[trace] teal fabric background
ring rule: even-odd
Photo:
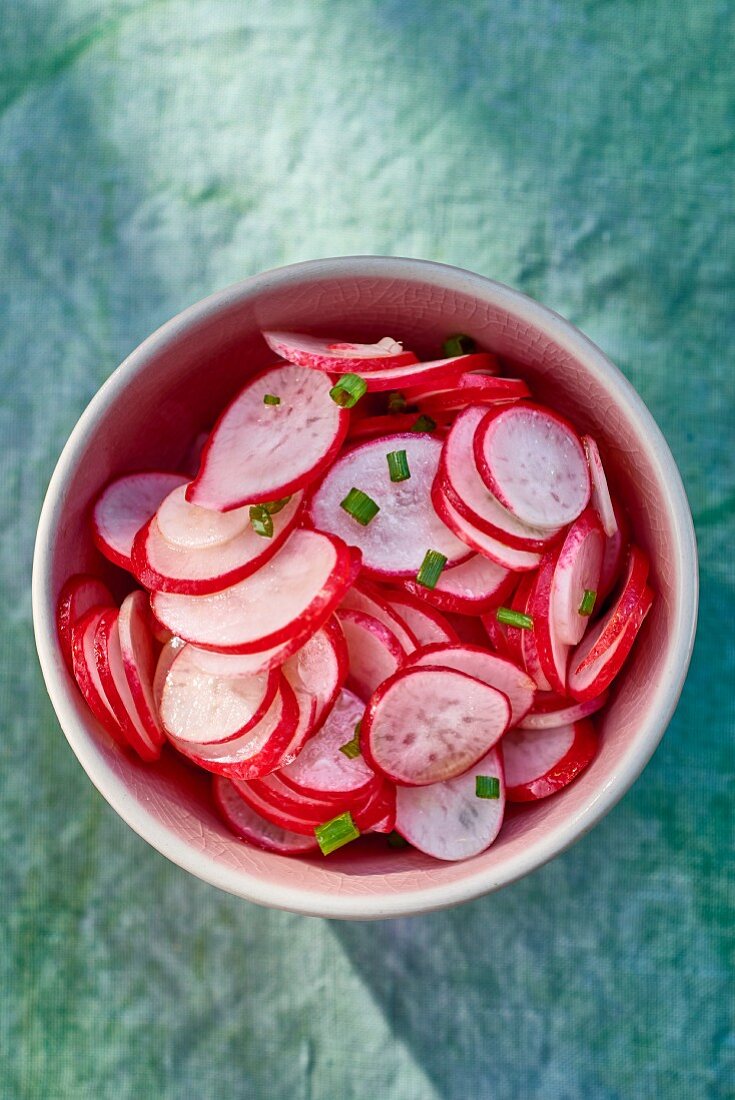
[[[240,1098],[251,1100],[659,1100],[734,1097],[733,972],[733,709],[735,589],[734,172],[733,6],[719,0],[292,0],[0,0],[0,557],[3,579],[0,781],[0,1096],[36,1100]],[[636,787],[594,832],[551,865],[509,889],[451,912],[388,923],[346,925],[266,911],[212,890],[165,861],[129,830],[97,795],[66,745],[44,691],[32,641],[29,584],[34,530],[44,490],[61,447],[87,401],[126,353],[163,321],[207,293],[262,269],[312,257],[365,252],[420,256],[465,266],[517,286],[566,315],[604,348],[636,385],[664,430],[684,476],[698,528],[703,588],[698,645],[682,702],[662,746]]]

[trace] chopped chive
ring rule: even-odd
[[[265,503],[263,506],[271,516],[280,512],[290,501],[292,496],[288,496],[279,500]]]
[[[354,759],[361,754],[360,741],[360,732],[362,723],[359,720],[355,726],[353,738],[349,741],[341,746],[339,751],[349,758]]]
[[[330,396],[334,402],[343,408],[353,408],[357,402],[367,391],[367,384],[359,375],[348,373],[342,376],[330,391]]]
[[[280,397],[270,394],[265,394],[263,400],[263,404],[270,406],[276,406],[280,404]]]
[[[450,357],[474,353],[476,347],[475,340],[466,334],[456,334],[447,338],[443,345],[443,351],[445,356]]]
[[[582,616],[589,616],[593,611],[596,603],[597,593],[595,590],[585,590],[583,596],[579,609],[579,614]]]
[[[387,839],[388,846],[395,849],[410,847],[408,842],[401,834],[394,830],[388,834]]]
[[[490,776],[476,775],[476,797],[487,799],[499,799],[500,795],[500,782],[498,777]]]
[[[315,826],[314,832],[319,844],[322,854],[326,856],[360,836],[360,832],[352,818],[351,813],[348,811],[324,823]]]
[[[253,529],[257,534],[270,539],[273,535],[273,522],[266,505],[256,505],[250,507],[249,512],[250,523]]]
[[[360,524],[365,527],[371,522],[380,510],[379,506],[366,494],[360,490],[353,487],[339,505]]]
[[[409,430],[412,432],[430,432],[436,430],[436,422],[431,417],[424,414],[421,414]]]
[[[439,552],[430,549],[426,553],[416,578],[417,582],[426,588],[433,589],[436,585],[447,561],[447,557]]]
[[[391,482],[401,482],[411,478],[405,449],[393,452],[390,452],[386,455]]]
[[[405,396],[399,392],[395,391],[390,393],[388,397],[387,407],[389,413],[401,413],[405,411],[407,407],[407,402]]]
[[[499,623],[523,629],[533,629],[534,626],[532,617],[523,613],[504,607],[499,607],[496,612],[496,618]]]

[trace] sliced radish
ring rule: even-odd
[[[616,517],[617,529],[616,533],[605,541],[600,579],[599,584],[597,605],[601,605],[614,588],[624,564],[629,547],[630,539],[630,526],[625,512],[618,502],[613,502],[613,509]]]
[[[396,787],[392,784],[384,782],[377,786],[374,792],[364,803],[353,807],[352,814],[355,823],[361,832],[391,833],[395,828],[396,808]]]
[[[364,612],[343,608],[336,613],[345,635],[349,656],[350,673],[348,681],[349,688],[366,702],[373,692],[382,682],[395,673],[402,663],[406,655],[395,634],[382,622]]]
[[[653,591],[646,587],[640,601],[628,615],[616,633],[608,633],[610,619],[615,611],[614,607],[582,642],[573,655],[568,684],[570,694],[581,703],[594,699],[610,685],[621,669],[628,656],[653,601]],[[607,641],[594,660],[590,660],[590,652],[599,648],[601,638],[607,634]]]
[[[413,580],[403,581],[405,589],[416,597],[424,600],[442,610],[467,615],[477,615],[500,603],[516,580],[508,570],[479,554],[475,554],[465,562],[444,570],[433,589],[428,589]]]
[[[150,627],[151,619],[149,602],[145,593],[138,589],[127,596],[120,607],[118,629],[123,665],[137,713],[152,743],[160,748],[165,740],[154,699],[153,686],[157,656]]]
[[[407,666],[430,666],[454,669],[483,682],[503,693],[507,698],[511,708],[510,724],[515,725],[527,714],[534,701],[536,686],[532,679],[512,662],[477,646],[433,644],[413,654],[407,659]]]
[[[352,586],[343,599],[341,608],[360,611],[370,615],[386,626],[395,636],[402,649],[407,653],[417,648],[418,642],[415,634],[410,628],[403,617],[393,609],[375,585],[371,585],[365,580]]]
[[[549,796],[569,784],[590,762],[596,753],[598,741],[592,722],[583,720],[550,729],[536,730],[512,729],[503,740],[502,749],[505,770],[506,796],[509,802],[528,802]]]
[[[363,702],[353,693],[343,688],[337,700],[322,728],[316,736],[309,740],[295,760],[280,770],[280,777],[288,786],[313,797],[337,793],[341,795],[365,790],[376,782],[376,777],[362,755],[352,758],[341,752],[341,747],[353,739],[357,723],[362,720],[365,708]]]
[[[411,351],[404,351],[401,343],[386,336],[374,344],[362,344],[298,333],[278,331],[264,331],[262,334],[271,349],[288,362],[302,367],[334,374],[349,373],[404,367],[418,362],[417,358]]]
[[[363,377],[369,392],[380,392],[388,390],[409,390],[429,385],[436,386],[451,386],[458,375],[468,370],[480,370],[489,369],[493,359],[485,353],[474,353],[469,355],[430,361],[390,369],[372,370],[365,373]]]
[[[603,620],[602,630],[595,631],[596,641],[589,646],[584,647],[584,658],[579,661],[575,655],[575,667],[582,671],[586,665],[593,663],[607,648],[627,625],[630,618],[642,598],[648,576],[649,564],[646,554],[639,548],[633,545],[629,551],[626,573],[621,583],[619,593],[615,602]]]
[[[533,620],[533,631],[524,631],[524,634],[532,634],[542,671],[551,688],[561,694],[566,692],[567,667],[569,656],[569,646],[562,641],[559,631],[559,625],[552,603],[552,587],[558,555],[553,553],[545,556],[540,565],[531,597],[528,612]]]
[[[111,608],[100,616],[94,640],[94,654],[98,673],[107,699],[128,744],[146,761],[154,761],[161,755],[162,739],[158,728],[153,738],[140,717],[127,677],[120,644],[119,625],[119,611]]]
[[[557,413],[541,406],[526,403],[488,412],[476,430],[474,442],[475,459],[483,481],[503,506],[525,524],[555,530],[575,520],[587,505],[590,495],[590,479],[584,449],[572,425]]]
[[[201,595],[220,591],[253,574],[275,555],[288,537],[298,521],[303,494],[297,492],[282,510],[272,516],[273,534],[270,539],[259,535],[249,523],[246,529],[224,543],[197,549],[189,549],[171,544],[163,537],[157,516],[152,518],[135,537],[132,553],[132,568],[138,580],[150,590],[191,595]],[[226,517],[235,513],[213,513]]]
[[[309,852],[318,849],[318,843],[314,835],[309,836],[299,835],[274,825],[255,812],[243,799],[232,781],[223,777],[215,777],[213,790],[215,801],[224,821],[235,835],[266,851],[295,855]]]
[[[160,504],[155,517],[159,533],[168,544],[186,550],[197,550],[220,546],[251,528],[249,506],[223,513],[191,504],[186,498],[187,485],[179,485]]]
[[[131,572],[131,557],[134,538],[142,526],[154,515],[162,501],[177,487],[186,483],[187,479],[177,473],[157,472],[145,472],[125,475],[109,483],[96,500],[92,513],[92,531],[95,543],[102,554],[115,564]]]
[[[257,781],[234,780],[236,789],[245,802],[255,811],[276,826],[303,836],[315,836],[315,827],[337,815],[328,811],[323,819],[315,816],[306,807],[299,812],[288,810],[271,798],[259,788]]]
[[[510,717],[510,705],[505,695],[489,685],[454,669],[426,666],[403,668],[375,692],[367,708],[360,735],[363,753],[373,769],[400,785],[417,786],[444,781],[464,772],[489,751],[506,730]]]
[[[108,698],[99,675],[95,653],[95,638],[100,621],[106,613],[118,613],[115,608],[99,608],[94,606],[71,623],[73,672],[82,695],[95,718],[117,745],[128,748],[128,743]]]
[[[469,524],[509,547],[528,552],[545,551],[559,532],[543,528],[529,526],[519,520],[501,505],[485,484],[478,470],[474,453],[474,438],[477,430],[487,413],[485,408],[472,406],[458,416],[444,445],[437,479],[449,503]]]
[[[226,511],[245,505],[279,500],[303,488],[327,469],[337,453],[349,427],[349,413],[339,407],[329,396],[330,379],[310,370],[286,364],[270,368],[251,378],[218,419],[203,453],[200,471],[185,493],[189,501],[204,508]],[[279,396],[279,405],[264,404],[264,395]]]
[[[57,603],[57,629],[61,647],[68,669],[73,672],[72,641],[72,627],[87,612],[93,608],[103,609],[114,604],[114,600],[107,586],[100,580],[87,574],[74,574],[63,585]]]
[[[407,577],[416,575],[429,548],[445,555],[449,564],[456,564],[468,557],[467,547],[452,533],[438,517],[431,502],[430,491],[441,453],[441,442],[429,436],[405,433],[372,440],[356,446],[338,459],[312,497],[310,508],[311,519],[317,529],[337,535],[362,551],[364,569],[376,576]],[[366,527],[362,525],[340,506],[353,487],[368,494],[381,509]],[[391,482],[386,455],[397,450],[405,450],[411,477],[403,482]]]
[[[528,629],[511,626],[505,627],[505,636],[510,658],[522,666],[541,691],[548,691],[552,689],[540,660],[537,644],[538,640],[534,622],[534,629]],[[536,576],[525,575],[518,587],[510,605],[512,610],[533,617],[533,601],[535,592]]]
[[[506,569],[518,572],[536,569],[540,563],[541,554],[520,550],[507,546],[485,532],[475,527],[458,512],[444,494],[439,482],[435,481],[432,488],[431,497],[435,510],[447,527],[471,549]]]
[[[166,679],[168,672],[185,644],[182,639],[172,636],[163,646],[159,655],[153,681],[153,695],[156,711],[160,718],[161,703]]]
[[[493,650],[501,656],[511,659],[515,658],[520,661],[520,645],[514,655],[509,645],[506,633],[506,627],[497,621],[497,607],[481,616],[481,621]]]
[[[158,619],[174,633],[199,647],[241,653],[255,653],[298,639],[300,645],[325,622],[353,579],[353,558],[342,540],[317,532],[298,530],[293,532],[278,553],[253,575],[220,592],[203,596],[192,596],[155,592],[152,597],[153,610]]]
[[[518,724],[522,729],[549,729],[575,722],[587,717],[600,710],[606,703],[608,696],[607,691],[603,691],[600,695],[584,703],[572,703],[567,699],[562,698],[553,693],[537,693],[533,708]],[[543,698],[543,694],[550,695],[548,700]]]
[[[559,552],[553,572],[550,610],[559,642],[571,645],[578,645],[589,623],[589,615],[585,616],[579,612],[586,591],[598,592],[605,540],[599,518],[594,508],[587,508],[571,527]]]
[[[418,647],[436,642],[453,642],[458,640],[456,632],[446,618],[432,607],[423,604],[405,592],[392,592],[386,599],[389,605],[402,619],[415,638]]]
[[[310,638],[304,646],[283,665],[283,672],[295,692],[300,710],[299,723],[279,762],[279,767],[291,763],[299,753],[308,739],[317,733],[330,713],[348,676],[349,666],[347,647],[343,632],[336,618],[332,616],[323,628]]]
[[[582,441],[587,457],[592,483],[592,503],[598,514],[606,535],[611,538],[615,535],[618,529],[616,516],[598,446],[593,438],[589,436],[583,436]]]
[[[348,435],[349,442],[385,436],[391,433],[403,433],[413,429],[419,418],[419,412],[414,413],[366,416],[353,420]],[[438,415],[434,418],[436,425],[436,433],[451,426],[448,414]]]
[[[286,785],[276,772],[257,780],[253,780],[249,785],[254,793],[267,804],[283,812],[311,822],[312,826],[329,820],[339,813],[349,810],[356,800],[354,796],[344,796],[343,804],[340,808],[335,799],[321,799],[308,796]]]
[[[398,787],[396,794],[396,830],[413,846],[426,854],[442,860],[455,861],[472,857],[487,849],[499,833],[503,820],[506,800],[502,761],[499,752],[494,749],[463,774],[450,780],[422,787]],[[478,776],[493,777],[499,780],[499,798],[493,799],[476,797],[476,781]]]
[[[436,390],[417,397],[414,391],[412,398],[419,400],[423,411],[430,415],[463,409],[470,405],[492,405],[510,403],[529,397],[530,392],[526,383],[519,379],[501,378],[471,373],[467,373],[460,376],[453,387],[442,390]]]

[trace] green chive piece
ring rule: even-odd
[[[371,522],[380,510],[379,506],[366,494],[360,490],[353,487],[339,505],[360,524],[365,527]]]
[[[388,846],[395,849],[405,848],[410,846],[403,836],[394,830],[388,834],[387,839]]]
[[[352,818],[351,813],[348,811],[330,820],[314,827],[314,832],[323,855],[328,855],[343,846],[359,837],[360,833]]]
[[[360,376],[348,373],[342,376],[339,380],[330,390],[330,396],[334,402],[343,408],[352,408],[367,391],[367,384]]]
[[[265,394],[263,400],[263,404],[270,406],[276,406],[280,404],[280,397],[270,394]]]
[[[592,614],[596,603],[597,593],[595,590],[585,590],[583,596],[579,609],[579,614],[586,617]]]
[[[500,782],[498,777],[490,776],[476,775],[476,797],[487,799],[499,799],[500,795]]]
[[[392,414],[397,413],[401,413],[405,411],[407,407],[407,401],[404,395],[400,392],[394,391],[389,394],[387,404],[388,412]]]
[[[443,352],[446,357],[450,357],[474,353],[476,347],[475,340],[466,334],[456,334],[447,338],[443,345]]]
[[[496,612],[496,618],[499,623],[523,629],[533,629],[534,626],[532,617],[523,613],[504,607],[499,607]]]
[[[280,512],[290,501],[292,496],[288,496],[279,500],[265,503],[263,506],[271,516]]]
[[[435,421],[431,417],[424,414],[421,414],[409,430],[413,432],[430,432],[435,430],[437,426]]]
[[[410,479],[411,476],[405,449],[393,452],[390,452],[386,455],[391,482],[401,482]]]
[[[360,741],[360,733],[362,722],[358,721],[355,727],[353,738],[349,741],[340,747],[340,751],[346,756],[351,759],[355,759],[361,754]]]
[[[266,505],[256,505],[250,507],[249,512],[250,523],[254,531],[259,535],[270,539],[273,535],[273,522]]]
[[[447,557],[439,552],[430,549],[426,553],[416,578],[417,582],[426,588],[433,589],[436,585],[447,561]]]

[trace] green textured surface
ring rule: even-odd
[[[733,7],[725,1],[337,0],[116,0],[0,0],[0,273],[2,657],[0,771],[0,1097],[51,1100],[246,1097],[251,1100],[506,1100],[664,1100],[733,1096],[733,709],[735,588],[734,169]],[[103,804],[64,743],[42,685],[31,637],[29,579],[34,529],[45,486],[63,442],[87,401],[123,356],[162,321],[214,289],[263,269],[310,257],[358,252],[423,256],[465,266],[520,287],[568,316],[604,348],[634,382],[663,428],[684,475],[699,532],[703,589],[698,647],[681,705],[660,750],[635,788],[598,828],[563,857],[502,894],[432,917],[371,925],[344,925],[261,910],[196,882],[148,848]]]

